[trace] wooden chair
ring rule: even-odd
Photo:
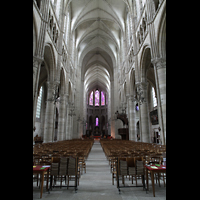
[[[116,172],[117,166],[116,167],[117,163],[117,156],[113,156],[111,162],[111,167],[112,179],[112,183],[114,186],[114,178],[118,178],[116,176],[117,174],[117,170]]]
[[[50,188],[52,187],[53,177],[54,175],[54,185],[56,185],[56,180],[59,173],[59,168],[60,158],[58,157],[52,157],[51,163],[51,167],[50,174],[51,175]]]
[[[85,157],[84,153],[80,152],[78,154],[77,152],[78,162],[78,166],[80,169],[82,175],[83,173],[83,168],[86,174],[86,168]]]
[[[127,166],[126,158],[119,157],[118,160],[118,171],[119,177],[121,174],[122,178],[122,184],[126,185],[125,184],[124,177],[126,175],[127,177],[128,173]]]
[[[137,156],[135,157],[134,158],[134,164],[136,168],[136,176],[135,174],[136,182],[136,187],[137,185],[137,178],[141,177],[141,174],[138,174],[137,171],[137,161],[143,161],[143,156]]]
[[[130,158],[126,158],[128,169],[128,171],[129,179],[131,175],[132,181],[132,185],[133,183],[133,177],[134,175],[136,181],[136,169],[134,159],[134,157]]]

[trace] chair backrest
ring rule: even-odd
[[[124,157],[119,157],[118,160],[118,174],[121,175],[127,175],[127,165],[126,158]]]
[[[157,156],[153,156],[152,158],[151,156],[151,159],[150,163],[153,164],[161,164],[162,160],[162,157]]]
[[[77,175],[77,158],[69,157],[68,162],[68,167],[67,170],[68,168],[67,174],[70,175]]]
[[[60,157],[52,157],[51,159],[51,163],[59,163],[60,161]]]
[[[135,167],[134,158],[133,157],[129,158],[127,156],[126,160],[127,162],[127,166],[130,167]]]
[[[144,161],[136,160],[136,171],[137,175],[144,175]]]
[[[61,157],[60,160],[59,171],[59,175],[67,175],[67,170],[68,158],[66,157]]]

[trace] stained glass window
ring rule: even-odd
[[[99,106],[99,91],[97,89],[95,92],[95,106]]]
[[[89,105],[93,105],[93,90],[90,95],[89,101]]]
[[[105,105],[105,97],[103,92],[101,92],[101,104],[102,106]]]
[[[98,126],[98,116],[96,119],[96,126]]]

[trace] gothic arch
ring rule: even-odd
[[[69,102],[72,102],[73,98],[72,100],[73,96],[72,85],[70,81],[69,80],[68,88]]]
[[[37,54],[36,53],[37,48],[38,36],[38,30],[36,21],[35,16],[33,11],[33,55]]]
[[[166,10],[164,7],[163,12],[161,16],[158,28],[158,33],[157,37],[158,45],[158,49],[160,57],[166,58]]]
[[[141,82],[146,82],[146,74],[147,70],[149,67],[151,63],[151,53],[150,49],[151,50],[149,45],[145,45],[143,48],[141,57],[140,62],[140,68]]]
[[[122,97],[121,92],[120,90],[119,97],[119,104],[117,105],[120,105],[122,101]]]
[[[129,86],[130,90],[130,95],[134,95],[135,93],[135,70],[133,69],[131,70],[130,79],[130,84],[129,82],[130,88]]]
[[[67,93],[66,86],[66,81],[65,72],[63,68],[61,68],[60,73],[60,94],[66,94]]]
[[[34,56],[36,51],[37,45],[37,35],[34,21],[33,23],[33,54]]]
[[[55,56],[52,45],[50,43],[46,43],[45,45],[44,52],[44,58],[46,65],[47,63],[48,71],[48,81],[54,81],[55,74],[56,70],[55,60]]]
[[[122,101],[126,102],[127,89],[127,85],[125,81],[123,89],[124,91],[124,100]]]

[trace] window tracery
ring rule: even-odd
[[[93,107],[93,91],[92,91],[89,98],[89,105],[92,105]]]
[[[99,91],[97,89],[95,92],[95,106],[99,106]]]

